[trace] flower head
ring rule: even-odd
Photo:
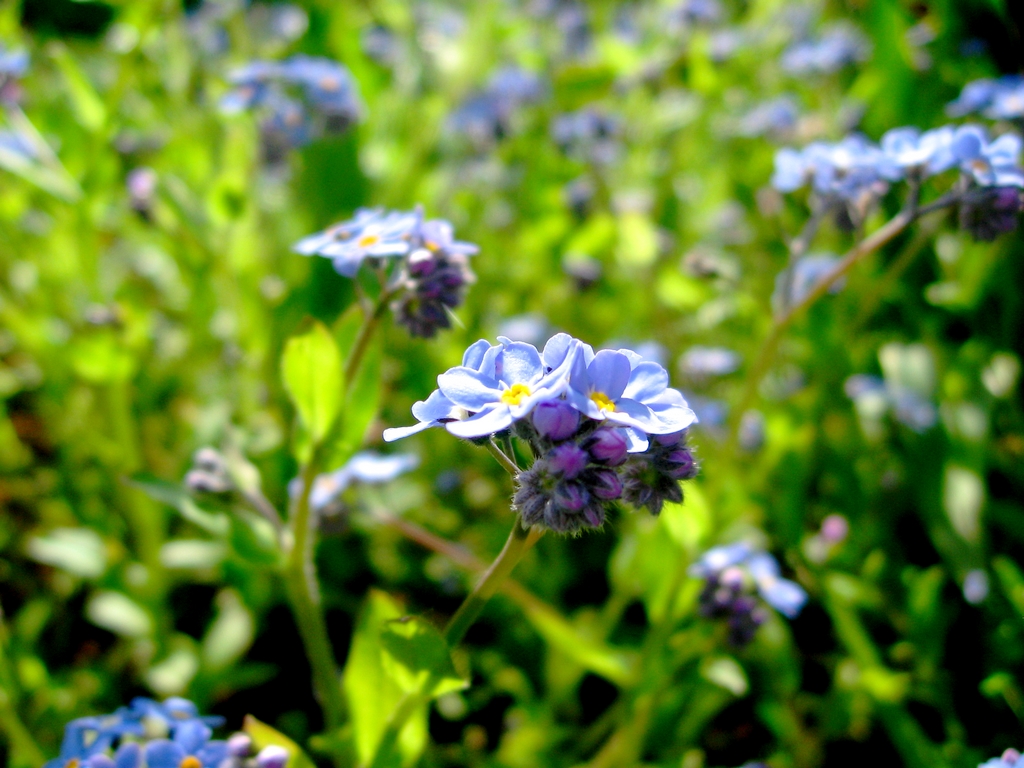
[[[1022,144],[1021,138],[1014,134],[1008,133],[990,141],[986,129],[975,125],[965,125],[957,129],[953,138],[952,153],[962,172],[983,187],[1024,187],[1024,172],[1019,166]]]

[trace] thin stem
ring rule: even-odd
[[[737,406],[730,419],[729,440],[724,451],[730,455],[734,450],[737,442],[740,420],[756,399],[757,387],[773,362],[776,351],[783,334],[792,322],[829,291],[833,284],[845,275],[862,259],[878,250],[900,234],[919,217],[952,205],[960,196],[953,194],[947,195],[922,208],[917,208],[916,191],[912,190],[911,196],[903,210],[884,225],[851,248],[834,268],[826,275],[798,302],[776,318],[767,338],[761,346],[761,352],[746,379],[746,385]]]
[[[500,465],[515,478],[519,473],[519,468],[513,460],[491,439],[485,444],[488,450]]]
[[[443,636],[450,647],[458,645],[470,627],[476,620],[486,604],[524,555],[544,535],[544,529],[538,528],[524,529],[518,517],[502,550],[471,593],[467,597],[444,629]]]
[[[315,447],[309,461],[302,467],[300,492],[294,502],[289,517],[288,531],[291,535],[291,546],[284,567],[284,580],[288,597],[311,667],[314,691],[323,709],[326,730],[335,731],[342,726],[345,704],[342,694],[340,675],[330,641],[322,608],[315,562],[315,518],[309,501],[315,480],[322,470],[341,423],[339,417],[323,441]],[[372,312],[365,316],[345,366],[344,399],[350,395],[361,364],[377,326],[395,292],[383,290]]]
[[[6,737],[11,754],[10,761],[12,766],[39,766],[45,761],[45,757],[35,741],[31,732],[22,721],[17,710],[18,695],[16,681],[8,657],[8,637],[2,607],[0,607],[0,727]]]
[[[832,205],[823,203],[814,211],[797,237],[791,240],[788,246],[789,252],[789,257],[783,280],[783,290],[781,294],[781,310],[788,308],[792,297],[792,291],[797,263],[807,251],[817,232],[823,219],[832,209]]]
[[[543,535],[544,529],[524,529],[518,516],[505,546],[445,627],[442,635],[450,648],[459,644],[470,627],[478,617],[490,598],[502,585],[521,558]],[[381,768],[392,763],[399,737],[409,718],[430,699],[431,691],[438,681],[436,674],[431,674],[417,691],[406,693],[391,712],[369,768]]]

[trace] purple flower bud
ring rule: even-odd
[[[289,754],[287,750],[283,747],[275,745],[271,745],[262,749],[258,754],[256,758],[256,764],[257,768],[284,768],[288,762]]]
[[[820,533],[821,538],[826,542],[830,544],[837,544],[843,541],[847,537],[849,530],[849,524],[845,517],[839,514],[830,514],[822,522]]]
[[[588,462],[588,454],[574,443],[566,443],[557,446],[550,451],[546,458],[548,464],[552,471],[561,475],[570,480],[575,479],[584,469]]]
[[[252,739],[248,734],[242,733],[236,733],[227,739],[227,749],[230,756],[243,758],[249,756],[253,746]]]
[[[616,472],[606,469],[599,469],[589,473],[588,479],[590,492],[596,497],[603,500],[614,500],[621,497],[623,490],[623,486],[621,481]]]
[[[667,474],[671,477],[677,480],[686,480],[691,479],[696,475],[697,471],[696,464],[690,451],[684,447],[674,450],[665,457],[665,462],[667,465]]]
[[[410,275],[421,278],[430,275],[438,265],[438,261],[434,257],[433,253],[426,249],[418,249],[409,254],[407,262]]]
[[[618,428],[602,428],[596,430],[584,443],[584,448],[588,451],[595,462],[611,466],[618,466],[626,462],[628,445],[624,434]]]
[[[583,510],[583,516],[586,521],[591,527],[598,528],[602,526],[604,522],[604,506],[600,504],[590,504]]]
[[[652,436],[657,443],[663,446],[673,446],[685,439],[685,430],[668,434],[656,435]]]
[[[589,503],[589,494],[585,487],[578,482],[571,481],[559,483],[556,487],[554,493],[554,503],[557,508],[571,512],[579,512]]]
[[[534,426],[540,436],[557,442],[570,438],[577,430],[579,426],[579,412],[564,401],[549,401],[541,403],[535,407],[532,417]]]

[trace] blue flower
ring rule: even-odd
[[[962,117],[972,113],[983,113],[988,117],[996,119],[1018,119],[1024,116],[1024,78],[1020,75],[1006,75],[997,80],[987,79],[976,80],[964,86],[959,97],[947,105],[946,112],[953,117]]]
[[[407,255],[412,248],[411,238],[419,222],[419,214],[396,211],[386,212],[382,209],[358,209],[353,219],[334,225],[323,232],[306,237],[293,245],[293,251],[303,255],[317,254],[330,259],[336,271],[345,277],[355,277],[363,261],[369,257],[393,257]]]
[[[817,40],[805,40],[795,43],[782,54],[781,65],[788,74],[801,75],[816,73],[832,73],[847,65],[866,60],[870,53],[870,44],[859,30],[849,24],[837,23],[825,29]]]
[[[776,278],[772,301],[773,308],[777,313],[789,306],[801,302],[827,276],[831,273],[839,262],[839,257],[827,254],[816,254],[802,257],[787,270],[783,270]],[[828,293],[837,294],[845,285],[845,277],[833,281]]]
[[[1024,768],[1024,758],[1018,750],[1009,748],[998,758],[992,758],[982,764],[977,768]]]
[[[412,407],[413,416],[418,419],[418,424],[408,427],[384,429],[383,438],[388,443],[420,432],[428,428],[442,426],[448,422],[468,416],[465,410],[457,406],[437,389],[424,401],[417,401]],[[493,345],[482,339],[469,346],[463,356],[462,367],[474,369],[493,377],[495,372],[497,354],[503,349],[501,344]]]
[[[924,176],[931,176],[950,169],[958,163],[953,153],[953,144],[955,132],[952,126],[944,126],[921,134],[916,128],[907,127],[890,130],[881,138],[881,147],[888,159],[903,170],[918,173]]]
[[[484,372],[468,366],[453,368],[438,377],[439,390],[448,401],[472,414],[468,419],[446,422],[445,427],[451,434],[466,438],[482,437],[505,429],[529,414],[535,406],[541,402],[558,398],[567,388],[570,357],[555,370],[549,371],[536,348],[524,342],[513,342],[501,336],[502,349],[496,354],[494,373]]]
[[[19,50],[14,51],[6,50],[0,45],[0,77],[22,77],[27,71],[29,63],[29,57],[27,52]]]
[[[754,107],[739,120],[737,131],[740,135],[749,137],[780,133],[788,131],[795,127],[799,118],[799,112],[795,99],[791,96],[786,94],[762,103]]]
[[[93,755],[102,753],[109,747],[115,738],[115,734],[105,731],[102,726],[103,717],[82,717],[69,722],[65,727],[60,753],[58,757],[45,763],[44,768],[72,768]]]
[[[1022,146],[1021,138],[1015,134],[1005,134],[990,142],[985,128],[973,125],[965,125],[956,130],[953,142],[953,153],[963,172],[973,178],[978,185],[988,187],[1024,187],[1024,173],[1018,165]]]
[[[595,107],[587,107],[577,111],[561,115],[554,120],[551,127],[551,135],[561,150],[570,157],[599,164],[607,164],[613,162],[619,154],[619,136],[621,132],[620,120]]]
[[[372,451],[363,451],[356,454],[343,466],[333,472],[320,475],[315,479],[309,500],[311,507],[315,510],[322,510],[330,504],[354,482],[373,484],[385,483],[415,468],[419,462],[419,458],[413,454],[382,455]],[[289,484],[289,490],[293,495],[297,494],[299,487],[296,479]]]
[[[353,122],[360,117],[361,108],[351,75],[344,66],[327,58],[296,55],[285,61],[279,71],[279,76],[283,81],[301,86],[311,104],[324,112]]]
[[[666,434],[681,431],[695,422],[696,417],[679,392],[668,387],[668,375],[663,367],[626,350],[603,350],[595,354],[588,345],[579,344],[578,348],[571,353],[574,357],[566,397],[568,402],[589,418],[639,430],[647,434]]]
[[[770,605],[788,618],[793,618],[798,615],[807,600],[807,594],[798,584],[781,577],[778,564],[774,557],[766,553],[755,553],[746,560],[746,567],[754,579],[761,597]]]
[[[217,768],[229,755],[226,741],[210,741],[211,730],[198,720],[189,720],[177,726],[172,739],[159,739],[149,742],[144,749],[147,768]]]
[[[735,352],[726,348],[716,347],[694,346],[687,350],[679,361],[679,368],[685,374],[691,377],[723,376],[733,373],[740,367],[741,357]]]

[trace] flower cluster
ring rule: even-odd
[[[20,88],[17,82],[28,70],[29,58],[27,52],[7,50],[0,44],[0,103],[16,103],[20,95]]]
[[[1024,768],[1024,758],[1018,750],[1010,748],[1005,750],[1001,756],[992,758],[981,764],[977,768]]]
[[[959,97],[947,105],[946,112],[953,117],[961,117],[974,113],[980,113],[991,119],[1018,120],[1024,118],[1024,75],[1007,75],[997,80],[983,79],[971,82],[964,86]]]
[[[742,647],[752,640],[756,631],[768,618],[764,602],[790,619],[798,615],[807,599],[807,593],[794,582],[781,578],[778,563],[770,554],[755,550],[744,542],[710,549],[690,569],[690,574],[705,581],[699,600],[701,614],[710,618],[726,618],[731,644]]]
[[[449,118],[448,127],[452,132],[464,135],[479,149],[487,149],[510,133],[513,115],[520,107],[540,101],[545,93],[545,87],[541,79],[535,75],[514,67],[507,67],[499,70],[492,76],[485,89],[469,97]]]
[[[528,443],[536,460],[532,467],[518,474],[514,503],[526,525],[541,525],[561,533],[602,526],[609,503],[619,498],[657,514],[665,501],[682,501],[680,482],[696,475],[696,463],[685,443],[685,430],[697,420],[679,391],[669,388],[666,369],[630,350],[598,350],[561,332],[550,339],[541,352],[532,345],[501,337],[495,346],[482,339],[465,351],[462,364],[438,376],[438,389],[411,409],[419,422],[410,427],[385,430],[384,439],[390,442],[432,427],[442,427],[459,438],[478,439],[498,434],[513,434]]]
[[[305,145],[322,133],[337,133],[345,130],[360,118],[362,111],[354,80],[344,66],[327,58],[296,55],[282,62],[254,61],[232,73],[230,77],[233,87],[221,100],[221,109],[228,113],[259,109],[265,114],[260,128],[267,162],[279,162],[287,149]],[[302,98],[296,98],[289,94],[290,90],[298,91]]]
[[[619,140],[621,125],[619,119],[595,107],[588,107],[577,111],[561,115],[554,120],[551,127],[551,135],[563,153],[573,158],[601,165],[611,163],[618,157],[620,149]]]
[[[43,768],[285,768],[289,754],[282,746],[267,746],[257,752],[250,737],[239,732],[226,740],[213,740],[211,728],[220,726],[224,720],[220,717],[200,716],[194,703],[182,698],[171,698],[162,702],[140,697],[111,714],[79,718],[67,724],[59,757],[47,762]]]
[[[906,179],[917,182],[954,168],[961,171],[959,191],[961,225],[979,239],[989,239],[1016,226],[1016,216],[1021,208],[1020,188],[1024,188],[1024,171],[1020,166],[1022,143],[1018,135],[1009,132],[992,139],[984,127],[974,125],[945,126],[922,133],[913,127],[894,128],[883,136],[878,146],[860,135],[850,135],[836,143],[815,142],[799,150],[785,148],[776,153],[772,186],[783,192],[793,192],[808,184],[826,204],[846,203],[845,212],[855,220],[862,218],[868,206],[888,190],[889,183]]]
[[[826,28],[817,39],[807,39],[796,42],[783,53],[781,63],[783,70],[792,75],[804,75],[818,73],[828,74],[837,71],[845,66],[864,61],[869,57],[871,50],[870,44],[861,32],[854,27],[840,22]]]
[[[378,265],[389,259],[401,259],[401,267],[393,277],[388,292],[397,296],[393,308],[399,322],[406,326],[412,335],[426,338],[435,335],[438,329],[450,327],[449,311],[462,303],[465,289],[475,278],[468,264],[468,257],[479,251],[475,245],[455,240],[453,226],[443,219],[425,220],[421,208],[410,212],[358,209],[353,219],[332,226],[322,232],[306,237],[293,246],[293,250],[303,255],[319,255],[330,259],[336,271],[345,277],[354,278],[365,260]]]

